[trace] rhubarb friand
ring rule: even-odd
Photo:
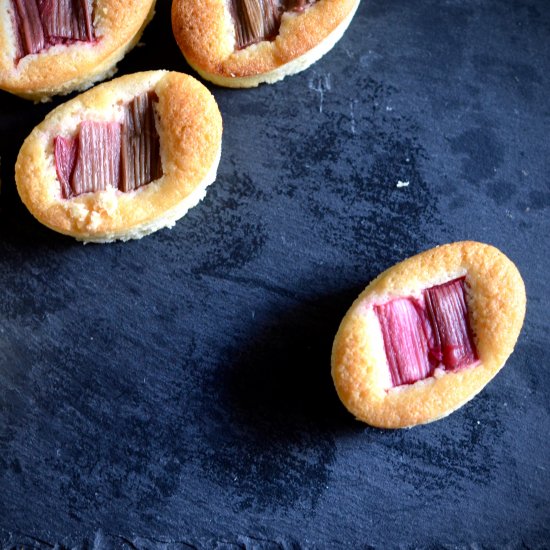
[[[155,0],[38,0],[0,0],[0,88],[28,99],[37,100],[46,100],[54,95],[68,93],[75,90],[83,90],[115,73],[117,64],[138,41],[146,25],[153,16]]]
[[[207,186],[214,181],[221,152],[222,123],[220,113],[214,98],[205,87],[192,77],[178,73],[163,71],[151,71],[121,77],[84,93],[54,110],[32,132],[22,146],[16,164],[16,181],[19,194],[31,213],[41,222],[52,229],[86,242],[106,242],[139,238],[158,229],[171,226],[205,196]]]
[[[341,37],[353,18],[360,0],[174,0],[172,6],[172,22],[175,38],[188,63],[204,78],[222,86],[233,87],[254,87],[261,83],[272,83],[305,69],[329,51]]]
[[[516,267],[503,253],[491,246],[475,242],[458,242],[435,248],[405,260],[381,274],[361,293],[344,318],[334,341],[332,356],[332,376],[339,396],[346,408],[360,420],[380,428],[403,428],[425,423],[445,417],[478,394],[503,366],[515,346],[524,319],[526,302],[524,283]]]

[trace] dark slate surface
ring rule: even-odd
[[[23,139],[58,101],[40,106],[0,93],[0,145],[2,185],[0,200],[0,534],[1,547],[132,548],[550,548],[549,332],[550,4],[547,0],[396,0],[363,2],[347,34],[331,53],[307,71],[275,85],[235,91],[212,87],[225,121],[223,154],[217,179],[206,199],[175,226],[133,243],[84,246],[45,229],[30,216],[17,197],[12,167]],[[496,245],[516,262],[526,281],[529,311],[517,348],[504,370],[477,398],[443,421],[406,431],[380,431],[357,423],[340,405],[330,380],[330,349],[338,324],[355,296],[379,271],[408,256],[441,243],[471,238]],[[165,67],[190,72],[171,38],[168,1],[160,0],[156,18],[144,35],[145,46],[134,50],[120,66],[121,73]]]

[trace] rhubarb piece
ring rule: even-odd
[[[318,1],[316,0],[287,0],[286,4],[287,8],[287,11],[301,12],[311,5]]]
[[[496,248],[480,243],[466,241],[440,246],[407,259],[376,277],[360,295],[345,315],[335,338],[332,353],[332,375],[337,392],[344,405],[355,417],[373,426],[384,428],[403,428],[438,420],[456,410],[476,395],[499,372],[514,349],[524,318],[526,301],[523,281],[515,265]]]
[[[52,45],[59,43],[69,43],[75,41],[92,41],[94,38],[94,33],[92,21],[92,0],[40,0],[40,12],[45,32],[48,38],[49,44]]]
[[[154,92],[147,92],[135,98],[124,107],[124,120],[123,124],[115,123],[87,121],[81,123],[77,135],[72,140],[58,136],[54,139],[54,152],[56,171],[60,183],[62,197],[66,199],[86,193],[101,191],[111,187],[126,192],[135,190],[161,177],[162,172],[159,137],[156,130],[153,103],[159,99]]]
[[[81,122],[78,138],[78,147],[74,169],[71,178],[71,187],[73,195],[77,196],[84,193],[106,190],[108,186],[118,188],[120,177],[120,144],[121,132],[119,123],[95,122]]]
[[[424,309],[414,300],[407,298],[400,298],[374,307],[380,323],[393,386],[398,386],[404,384],[410,384],[432,375],[433,367],[430,363],[429,355],[432,332]]]
[[[393,300],[383,305],[374,306],[381,327],[387,359],[393,386],[413,383],[432,375],[435,367],[440,367],[446,370],[456,370],[475,364],[478,358],[470,328],[464,286],[464,277],[426,289],[422,293],[422,303],[412,298],[402,298]]]
[[[15,18],[20,37],[20,48],[18,60],[27,55],[38,53],[56,44],[69,44],[79,41],[93,41],[94,35],[92,16],[92,0],[13,0],[16,14]]]
[[[78,139],[64,138],[60,136],[57,136],[54,141],[54,156],[57,176],[61,185],[63,199],[72,196],[71,181],[71,177],[75,166],[78,143]]]
[[[119,187],[121,191],[126,192],[132,191],[157,179],[162,176],[162,168],[160,158],[160,148],[159,137],[155,125],[153,102],[159,100],[154,92],[149,92],[134,99],[125,109],[125,121],[122,126],[121,153],[121,178]]]
[[[20,49],[18,59],[27,55],[36,53],[42,50],[47,44],[47,40],[44,34],[43,24],[38,6],[36,0],[13,0],[15,9],[15,15],[16,25],[19,31],[20,42],[19,43]]]
[[[243,49],[255,43],[265,40],[271,40],[277,35],[280,24],[281,16],[284,8],[279,0],[232,0],[231,4],[235,28],[236,43],[237,49]]]
[[[477,362],[478,358],[470,327],[468,316],[468,310],[465,295],[465,277],[444,284],[433,287],[424,291],[427,312],[434,332],[434,354],[437,353],[446,370],[457,370],[471,365]]]
[[[172,0],[172,25],[176,40],[188,63],[205,78],[219,85],[231,87],[254,87],[263,82],[273,83],[307,68],[330,50],[341,37],[353,18],[360,0],[334,0],[319,2],[315,0]]]
[[[271,41],[277,36],[281,22],[282,14],[286,11],[302,12],[306,8],[318,0],[231,0],[231,10],[234,22],[237,49],[243,49],[253,44],[266,40]]]

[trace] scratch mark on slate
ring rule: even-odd
[[[332,89],[331,77],[330,73],[319,75],[314,73],[309,79],[308,85],[309,89],[319,94],[319,113],[323,114],[323,107],[324,103],[325,93]]]

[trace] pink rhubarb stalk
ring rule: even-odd
[[[418,380],[424,379],[432,374],[433,369],[429,359],[429,343],[431,331],[424,309],[415,301],[408,298],[400,298],[379,306],[375,306],[375,310],[380,322],[393,386],[413,383]]]
[[[81,122],[75,138],[56,137],[54,141],[54,153],[56,170],[63,198],[68,198],[87,193],[105,190],[110,186],[123,192],[132,191],[161,177],[162,173],[159,138],[155,125],[153,103],[159,98],[150,91],[137,97],[124,107],[124,123],[88,121]]]
[[[460,278],[441,285],[435,286],[424,291],[426,306],[431,325],[434,329],[434,349],[438,351],[441,357],[441,361],[446,370],[457,370],[475,363],[478,359],[477,353],[469,325],[468,312],[465,295],[465,278]]]
[[[57,44],[71,44],[78,41],[91,42],[95,39],[93,24],[93,11],[92,0],[12,0],[15,14],[15,25],[18,30],[19,38],[19,50],[17,56],[17,62],[26,55],[35,54]]]
[[[389,369],[393,386],[413,383],[431,376],[437,367],[451,372],[472,365],[479,361],[468,317],[468,309],[465,294],[465,277],[423,290],[420,300],[408,297],[395,299],[382,305],[375,306],[374,310],[380,322]]]
[[[279,31],[282,16],[285,11],[301,12],[317,0],[231,0],[230,7],[233,18],[235,29],[236,48],[239,50],[264,40],[274,40]]]

